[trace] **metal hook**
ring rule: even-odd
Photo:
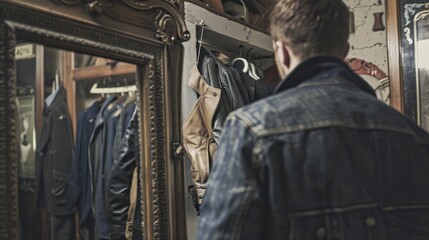
[[[201,30],[200,39],[198,41],[199,46],[198,47],[197,59],[196,63],[198,67],[198,63],[200,56],[202,45],[203,36],[204,32],[205,24],[204,25],[204,20],[203,20],[198,24],[197,25],[201,26]]]
[[[242,50],[244,47],[245,46],[240,44],[239,47],[239,56],[241,59],[242,55]]]
[[[247,52],[246,60],[247,58],[249,61],[249,56],[251,51],[253,51],[253,48],[250,48]]]

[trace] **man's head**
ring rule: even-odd
[[[276,62],[278,66],[281,77],[283,78],[298,64],[303,60],[310,57],[320,55],[334,56],[340,58],[344,58],[347,54],[348,50],[349,26],[349,12],[347,6],[340,0],[279,0],[272,12],[271,17],[270,29],[275,51]]]

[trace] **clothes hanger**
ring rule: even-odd
[[[256,77],[257,75],[259,79],[260,80],[265,78],[264,72],[262,68],[262,63],[263,59],[260,59],[257,61],[256,55],[254,55],[251,58],[251,62],[254,64],[255,68]]]
[[[59,72],[57,68],[55,76],[55,82],[56,86],[55,90],[56,92],[59,88],[60,84],[59,77]]]
[[[50,106],[53,102],[58,92],[60,83],[59,77],[60,78],[58,69],[57,69],[55,74],[55,78],[52,84],[52,91],[49,96],[45,99],[47,106]]]
[[[127,100],[125,104],[126,105],[127,105],[132,102],[133,102],[137,99],[136,92],[137,91],[129,91],[127,92],[128,96]],[[124,78],[124,82],[125,86],[128,86],[129,84],[127,78]]]
[[[202,20],[199,24],[196,25],[201,26],[201,30],[200,39],[197,41],[198,47],[196,62],[196,67],[199,68],[199,64],[201,51],[203,38],[205,26],[206,26],[204,22],[206,20]]]
[[[232,66],[236,69],[246,74],[247,74],[255,80],[259,80],[260,79],[256,73],[255,67],[254,64],[248,61],[249,57],[249,53],[254,49],[252,48],[251,47],[247,53],[247,59],[242,57],[241,56],[241,51],[242,45],[240,45],[240,57],[233,60],[232,62]]]
[[[242,56],[242,50],[244,46],[240,44],[239,47],[239,57],[234,59],[231,64],[234,68],[242,72],[247,74],[247,73],[249,69],[249,65],[248,61],[244,58]]]
[[[248,73],[252,78],[256,80],[260,80],[259,76],[257,75],[256,70],[254,65],[250,60],[250,52],[254,51],[253,50],[253,48],[250,48],[247,53],[247,58],[249,62],[250,67],[249,69],[249,73]]]
[[[121,85],[113,87],[99,87],[99,82],[97,82],[91,87],[90,92],[90,93],[95,94],[107,94],[107,95],[111,94],[120,93],[131,92],[135,92],[138,90],[136,86],[134,85],[121,86]],[[109,76],[108,79],[108,81],[112,82],[111,76]],[[105,81],[106,77],[102,80]]]
[[[52,83],[52,92],[55,92],[56,90],[56,83],[54,80]]]
[[[239,58],[234,59],[232,62],[232,66],[242,72],[247,74],[249,70],[249,65],[248,61],[244,58],[239,57]]]
[[[130,92],[128,92],[128,94],[127,98],[123,104],[126,106],[127,106],[132,103],[137,99],[137,97],[134,93],[136,92],[132,91]],[[127,79],[125,78],[124,80],[127,85],[128,85]]]
[[[260,78],[256,71],[255,65],[252,63],[250,63],[250,69],[249,73],[251,74],[252,78],[254,78],[256,80],[260,80]]]

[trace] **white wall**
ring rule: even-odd
[[[355,19],[355,32],[350,35],[350,51],[347,57],[350,58],[355,57],[371,62],[376,65],[388,75],[387,48],[387,41],[386,30],[374,32],[372,29],[374,24],[374,18],[373,14],[377,12],[383,12],[382,21],[386,28],[385,2],[386,0],[344,0],[344,1],[349,7],[350,11],[354,13]],[[383,4],[378,4],[379,1]]]

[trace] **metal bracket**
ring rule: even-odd
[[[183,158],[185,151],[183,147],[180,143],[176,142],[173,142],[172,144],[173,150],[173,154],[172,154],[174,158]]]

